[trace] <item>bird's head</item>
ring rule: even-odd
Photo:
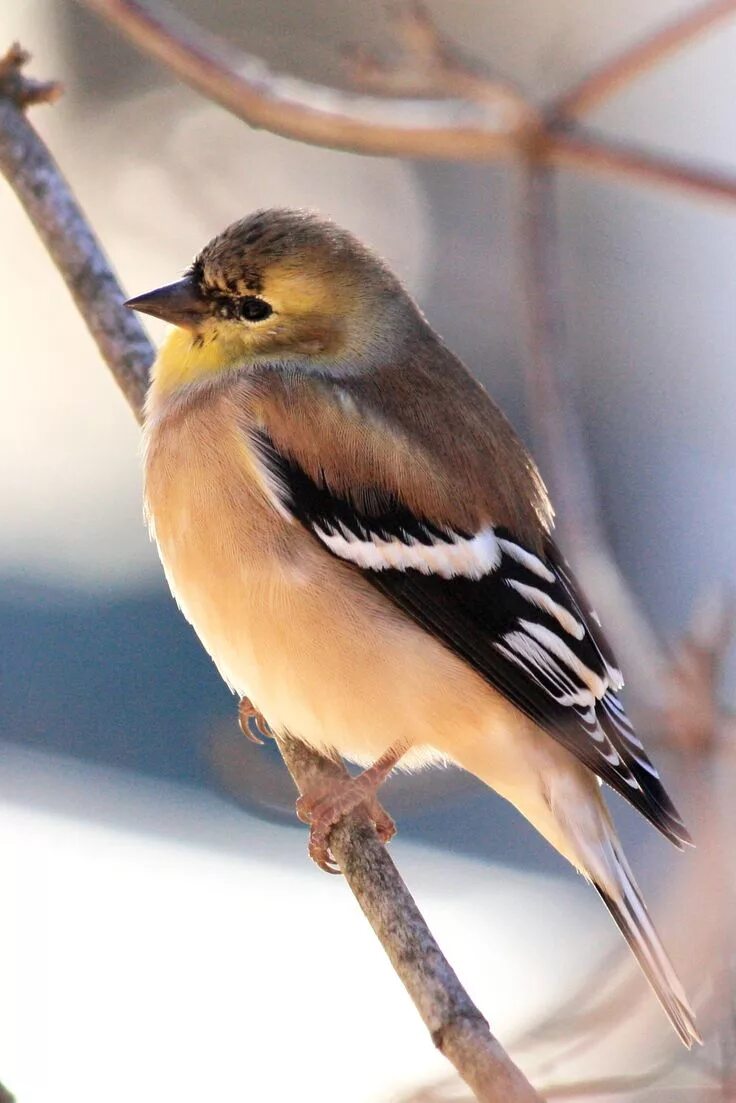
[[[158,388],[168,391],[257,362],[296,363],[308,371],[355,371],[388,352],[392,343],[418,321],[419,314],[398,280],[372,252],[347,232],[306,212],[286,210],[262,210],[228,227],[202,250],[182,280],[129,300],[126,306],[165,320],[177,327],[162,350],[154,372]]]

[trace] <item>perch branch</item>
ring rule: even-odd
[[[736,12],[736,0],[712,0],[681,16],[628,47],[584,78],[560,97],[552,107],[552,113],[559,119],[571,120],[582,116],[608,99],[624,87],[691,42],[698,36],[714,27],[716,23]]]
[[[501,1047],[440,950],[372,825],[357,815],[334,828],[330,845],[347,881],[430,1032],[434,1042],[483,1103],[541,1103],[538,1095]],[[14,188],[65,281],[105,360],[140,423],[146,382],[154,351],[147,337],[124,307],[122,290],[56,163],[23,114],[28,98],[24,98],[22,68],[27,56],[15,47],[0,64],[0,169]],[[301,792],[344,771],[343,767],[319,755],[294,739],[279,739],[279,748]]]
[[[235,49],[188,21],[163,2],[154,10],[134,0],[81,0],[88,8],[107,20],[145,54],[154,58],[187,83],[252,126],[316,145],[375,154],[479,160],[496,158],[507,152],[518,130],[533,113],[522,97],[505,84],[484,85],[485,95],[461,99],[425,101],[414,97],[389,100],[326,87],[271,72],[262,59]],[[472,85],[476,93],[482,81],[476,76]],[[470,75],[463,91],[470,89]]]
[[[358,814],[341,822],[332,832],[329,845],[348,883],[437,1046],[464,1079],[478,1100],[501,1103],[540,1099],[489,1031],[488,1024],[463,988],[432,935],[414,901],[370,823]],[[277,738],[279,748],[300,792],[326,780],[347,776],[343,766],[321,758],[297,740]]]
[[[28,55],[14,45],[0,63],[0,168],[21,202],[65,282],[104,359],[131,405],[140,408],[144,399],[152,353],[150,344],[138,319],[122,306],[123,296],[116,278],[99,244],[51,154],[21,110],[30,103],[51,102],[61,93],[59,85],[31,82],[21,72]],[[26,83],[34,94],[28,97]]]

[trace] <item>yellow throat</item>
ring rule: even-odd
[[[198,381],[213,377],[242,363],[246,354],[244,343],[237,334],[227,335],[217,332],[197,333],[181,328],[174,328],[165,340],[159,351],[152,370],[152,390],[162,397]]]

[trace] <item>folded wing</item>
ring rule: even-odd
[[[545,535],[543,554],[530,550],[507,529],[488,524],[473,532],[459,531],[413,513],[396,494],[365,484],[335,493],[324,473],[315,479],[294,458],[279,450],[264,430],[251,433],[254,449],[263,467],[264,481],[278,509],[303,525],[328,552],[351,565],[409,617],[470,665],[476,672],[632,804],[678,847],[691,839],[630,723],[618,694],[624,684],[595,614],[589,609],[576,580],[551,538]]]

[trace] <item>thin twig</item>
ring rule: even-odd
[[[419,0],[405,0],[393,10],[391,22],[396,56],[392,61],[359,47],[345,51],[348,74],[355,87],[388,96],[413,96],[465,100],[478,103],[496,105],[507,99],[511,108],[540,122],[540,116],[527,102],[521,91],[510,81],[488,73],[477,60],[466,56],[440,32],[426,8]]]
[[[231,47],[184,18],[162,1],[154,10],[134,0],[81,0],[88,8],[103,17],[146,54],[158,60],[187,83],[252,126],[317,145],[374,154],[478,160],[494,159],[507,153],[519,130],[533,114],[529,105],[506,85],[484,98],[430,101],[414,98],[388,100],[335,89],[272,73],[263,60]]]
[[[542,472],[549,481],[558,512],[561,541],[612,629],[611,636],[636,641],[638,664],[637,671],[646,700],[647,688],[658,684],[657,676],[664,668],[664,658],[655,637],[633,597],[610,552],[598,507],[591,464],[573,402],[574,388],[570,375],[564,330],[554,172],[547,164],[532,160],[521,165],[519,235],[528,346],[524,375],[525,393]]]
[[[667,184],[687,191],[736,200],[732,176],[628,148],[609,140],[568,130],[567,95],[540,113],[511,81],[487,75],[477,63],[461,57],[441,36],[423,9],[412,0],[397,22],[404,50],[394,66],[358,50],[349,57],[352,78],[382,95],[361,95],[273,73],[261,58],[237,50],[181,16],[162,0],[152,9],[136,0],[77,0],[112,24],[139,48],[207,97],[251,125],[312,144],[370,154],[472,161],[547,158],[550,163],[631,178],[643,183]],[[637,46],[637,72],[653,64],[665,51],[646,42]],[[690,31],[676,34],[674,25],[668,32],[672,41],[667,53],[693,35],[692,25],[706,25],[703,13],[682,19]],[[736,0],[721,1],[707,8],[731,9]]]
[[[470,999],[436,943],[372,825],[357,815],[338,825],[331,834],[331,849],[351,888],[437,1045],[482,1103],[539,1103],[539,1097],[490,1032],[486,1021]],[[141,421],[147,374],[154,352],[149,341],[122,306],[123,292],[58,167],[24,115],[20,76],[23,55],[15,55],[13,82],[0,83],[0,168],[20,197],[32,222],[69,287],[106,363],[123,391],[137,419]],[[304,791],[344,773],[344,768],[293,739],[277,740],[286,763],[299,789]]]
[[[580,117],[602,103],[644,73],[650,70],[700,35],[714,27],[721,20],[736,13],[736,0],[711,0],[692,11],[680,16],[622,51],[571,88],[551,106],[551,114],[560,119],[570,120]]]
[[[24,115],[22,108],[33,102],[50,102],[58,95],[59,85],[27,81],[37,91],[31,101],[26,94],[22,68],[27,55],[17,47],[13,47],[0,63],[0,168],[18,197],[61,274],[104,359],[134,410],[141,409],[147,386],[148,371],[153,355],[153,349],[138,319],[122,306],[123,296],[116,278],[97,240],[52,156]],[[52,89],[50,97],[39,97],[38,88]]]
[[[676,190],[712,200],[736,202],[736,174],[723,170],[705,168],[644,150],[585,131],[553,133],[545,147],[545,160],[551,164],[614,177],[637,183],[646,182],[670,187]]]

